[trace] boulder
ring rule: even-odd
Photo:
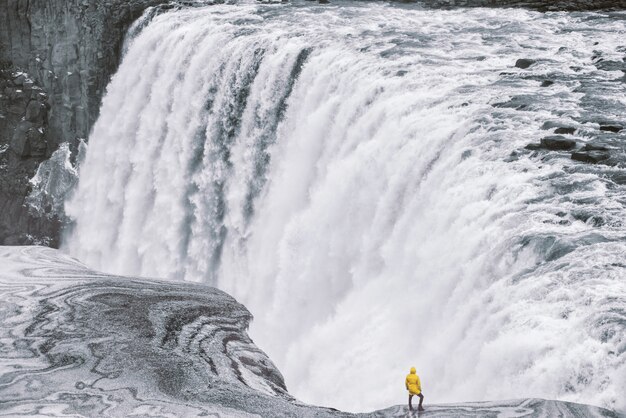
[[[556,128],[571,128],[570,122],[566,121],[555,120],[553,121],[545,121],[541,127],[542,130],[548,130]]]
[[[572,160],[574,160],[582,162],[591,163],[595,164],[601,162],[610,158],[610,153],[606,151],[581,151],[577,152],[573,152],[571,156]]]
[[[541,83],[541,87],[548,87],[553,85],[554,83],[554,81],[549,80],[545,80]]]
[[[587,143],[582,149],[582,151],[608,151],[612,148],[605,144],[601,143]]]
[[[553,132],[556,134],[566,134],[570,135],[575,133],[576,129],[577,128],[571,127],[559,127]]]
[[[515,64],[516,69],[517,68],[524,69],[530,68],[529,67],[536,63],[536,61],[531,59],[521,58],[523,59],[518,59]]]
[[[616,133],[620,132],[623,128],[622,126],[614,125],[601,125],[600,128],[601,131]]]
[[[626,63],[618,61],[604,60],[600,59],[594,65],[598,70],[607,71],[622,71],[626,72]]]
[[[498,108],[508,108],[518,110],[528,110],[531,105],[536,101],[536,97],[529,95],[519,95],[513,97],[509,100],[505,102],[494,103],[492,106]]]
[[[542,148],[552,150],[570,150],[576,146],[576,141],[573,139],[566,138],[560,135],[553,135],[542,138],[540,143]]]

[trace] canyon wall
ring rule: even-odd
[[[109,79],[117,67],[125,33],[130,24],[139,17],[146,7],[164,2],[163,0],[105,1],[81,0],[55,1],[1,0],[0,8],[0,244],[16,244],[39,243],[56,246],[61,220],[53,213],[32,214],[25,206],[25,199],[30,190],[29,180],[34,174],[40,162],[49,157],[63,142],[68,142],[74,154],[81,138],[87,138],[90,128],[97,117],[101,99]]]

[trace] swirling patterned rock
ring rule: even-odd
[[[366,414],[353,415],[330,409],[304,405],[288,395],[282,376],[272,362],[252,341],[246,331],[252,316],[247,309],[225,293],[214,288],[192,284],[106,275],[90,270],[75,260],[55,250],[43,247],[0,247],[0,416],[173,417],[188,416],[241,417],[255,416],[270,417],[407,417],[406,405]],[[578,404],[532,399],[526,400],[431,406],[420,417],[580,417],[595,416],[616,417],[620,415],[610,411]],[[355,387],[362,383],[355,375]]]
[[[0,295],[0,414],[4,416],[30,415],[141,416],[246,416],[258,414],[265,416],[285,415],[298,416],[326,414],[325,410],[300,405],[287,393],[282,376],[268,357],[254,345],[246,332],[251,316],[247,309],[225,293],[213,288],[182,283],[110,276],[91,271],[74,260],[51,249],[40,247],[0,247]]]

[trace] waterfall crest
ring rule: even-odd
[[[545,133],[541,125],[554,118],[574,120],[583,106],[573,83],[564,83],[551,94],[539,94],[524,111],[498,104],[536,90],[537,81],[512,68],[511,56],[530,54],[546,63],[537,74],[570,74],[569,66],[590,67],[591,43],[601,38],[606,54],[614,53],[624,21],[600,21],[572,15],[498,10],[427,11],[412,7],[367,4],[325,7],[308,5],[241,5],[177,11],[156,16],[131,42],[117,74],[113,77],[90,139],[77,190],[65,209],[76,223],[63,242],[67,251],[91,267],[109,272],[203,282],[222,288],[247,306],[255,317],[250,333],[285,374],[288,390],[301,400],[360,412],[404,401],[402,379],[410,366],[417,366],[429,402],[534,397],[580,400],[613,408],[626,408],[625,309],[623,194],[601,171],[572,169],[569,158],[545,160],[519,150]],[[575,217],[586,210],[604,219],[601,224]],[[613,76],[599,72],[597,83]]]

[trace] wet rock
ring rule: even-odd
[[[601,131],[616,133],[620,132],[623,128],[622,126],[614,125],[601,125],[600,128]]]
[[[535,60],[522,58],[523,59],[518,59],[515,64],[515,68],[526,69],[528,68],[537,62]]]
[[[542,138],[540,144],[542,148],[552,150],[570,150],[576,146],[576,141],[573,139],[566,138],[562,136],[558,135],[553,135]]]
[[[571,128],[570,124],[568,124],[572,122],[562,121],[557,121],[545,121],[541,127],[542,130],[548,130],[558,128],[556,129],[563,128]]]
[[[591,151],[583,151],[573,152],[571,156],[572,160],[589,163],[595,164],[607,160],[611,157],[610,153],[606,151],[593,150]]]
[[[26,108],[25,117],[26,120],[37,124],[43,124],[46,119],[47,113],[47,109],[45,104],[39,101],[31,100]]]
[[[566,134],[571,135],[575,133],[576,129],[577,128],[571,127],[560,127],[556,129],[555,129],[554,133],[557,134]]]
[[[626,71],[626,62],[614,61],[600,59],[594,63],[595,67],[599,70],[608,71]]]
[[[508,108],[518,110],[528,110],[536,99],[535,97],[527,95],[518,95],[505,102],[501,102],[493,104],[492,106],[498,108]]]
[[[532,150],[538,150],[542,148],[542,145],[539,143],[531,143],[527,145],[526,144],[525,149]]]
[[[613,148],[603,143],[587,143],[582,149],[582,151],[608,151],[612,149]]]
[[[618,185],[626,185],[626,172],[619,171],[619,172],[610,173],[608,174],[608,178]]]
[[[50,218],[56,216],[60,218],[64,216],[64,204],[66,197],[74,187],[78,179],[77,171],[71,161],[71,153],[68,143],[63,143],[51,156],[48,160],[43,161],[39,166],[36,174],[30,181],[32,192],[25,198],[25,203],[32,210],[30,211]]]
[[[505,162],[513,162],[519,160],[519,158],[521,154],[519,151],[513,151],[509,156],[504,159]]]
[[[554,81],[549,80],[545,80],[541,83],[541,87],[548,87],[553,85],[554,83]]]

